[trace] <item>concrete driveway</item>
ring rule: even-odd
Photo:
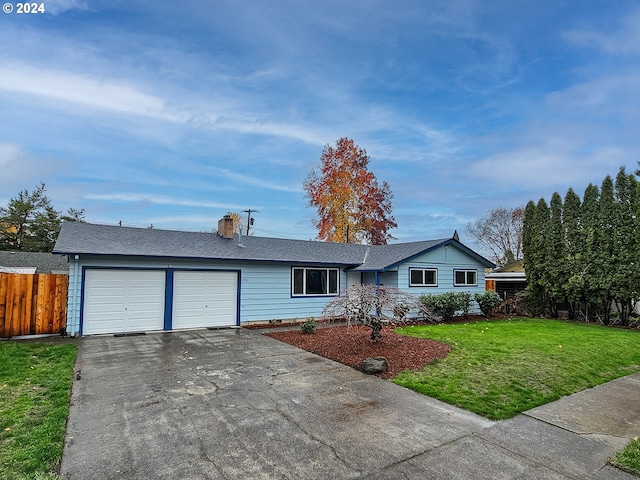
[[[200,330],[127,337],[95,337],[81,338],[61,473],[61,479],[334,479],[363,478],[380,479],[413,478],[448,479],[630,479],[637,478],[606,465],[607,458],[624,442],[611,434],[602,438],[576,434],[547,422],[545,415],[562,419],[562,415],[548,411],[496,423],[473,414],[279,342],[254,331],[235,329],[214,331]]]

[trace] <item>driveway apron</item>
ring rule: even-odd
[[[476,478],[533,479],[638,478],[606,466],[606,458],[615,451],[613,443],[580,435],[525,414],[509,421],[497,423],[288,345],[247,329],[197,330],[139,336],[81,338],[60,478],[64,479],[221,479]]]

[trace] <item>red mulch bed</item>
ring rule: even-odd
[[[446,357],[451,350],[448,346],[433,340],[405,336],[394,333],[390,327],[382,330],[382,338],[375,342],[370,341],[370,329],[361,325],[356,326],[341,326],[318,328],[315,334],[302,334],[299,330],[272,332],[265,334],[273,338],[357,369],[361,365],[365,358],[371,357],[382,356],[388,360],[389,368],[386,372],[375,375],[381,378],[388,379],[403,371],[420,369],[432,361]]]

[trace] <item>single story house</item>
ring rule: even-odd
[[[353,284],[374,284],[391,286],[416,294],[463,290],[482,293],[485,289],[484,270],[495,265],[455,239],[444,239],[374,246],[234,235],[232,218],[225,216],[218,224],[217,234],[99,225],[77,222],[64,222],[53,253],[67,255],[70,267],[67,330],[70,335],[79,335],[234,326],[267,320],[318,317],[329,300]]]
[[[9,251],[0,251],[0,273],[37,274],[68,274],[68,263],[66,258],[49,253],[35,252]]]

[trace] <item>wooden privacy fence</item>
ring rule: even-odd
[[[0,337],[9,337],[21,335],[54,334],[59,334],[66,326],[67,296],[68,288],[68,275],[60,274],[20,274],[0,273]]]

